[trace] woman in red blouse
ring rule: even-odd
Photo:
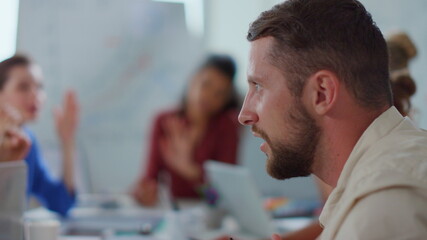
[[[235,72],[235,63],[231,57],[224,55],[210,55],[199,68],[192,78],[188,87],[181,108],[161,113],[156,118],[153,126],[147,163],[144,174],[140,178],[133,191],[134,198],[142,205],[151,206],[157,203],[157,197],[159,176],[167,173],[172,196],[178,198],[199,198],[197,190],[204,181],[203,165],[206,160],[214,160],[235,164],[237,157],[239,126],[237,121],[238,107],[238,100],[233,83]]]

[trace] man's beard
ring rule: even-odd
[[[295,103],[295,108],[290,109],[289,114],[286,118],[288,122],[288,126],[292,128],[288,130],[288,136],[283,136],[287,139],[286,143],[280,142],[272,142],[271,140],[265,132],[253,125],[253,131],[260,134],[263,139],[267,142],[271,150],[271,156],[268,156],[266,168],[268,173],[274,178],[283,180],[289,178],[307,176],[311,174],[315,154],[321,132],[314,119],[309,114],[300,101]]]

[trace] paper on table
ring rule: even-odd
[[[143,236],[115,236],[113,237],[105,238],[105,240],[164,240],[166,239],[153,237]],[[104,238],[98,237],[94,237],[76,236],[64,236],[59,239],[60,240],[100,240]]]
[[[60,240],[101,240],[101,237],[93,237],[77,236],[63,236],[58,239]]]
[[[100,237],[91,237],[77,236],[79,237],[73,236],[74,237],[62,236],[64,237],[60,237],[59,240],[102,240],[102,238]]]

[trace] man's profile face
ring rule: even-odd
[[[245,101],[239,116],[239,122],[242,124],[252,126],[252,131],[255,136],[264,139],[265,141],[260,148],[267,156],[267,172],[273,177],[279,179],[283,179],[300,176],[306,176],[310,174],[314,155],[318,142],[320,131],[316,124],[304,107],[300,97],[294,97],[288,87],[287,80],[281,70],[272,64],[270,54],[274,41],[273,37],[265,37],[251,42],[249,65],[247,73],[248,77],[249,88],[245,98]]]

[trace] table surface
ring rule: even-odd
[[[222,224],[222,228],[215,230],[208,230],[203,222],[206,217],[206,207],[202,202],[184,200],[179,202],[180,211],[173,211],[161,205],[154,208],[143,208],[137,205],[130,197],[123,195],[83,195],[79,197],[79,205],[71,211],[69,219],[61,221],[63,235],[59,240],[154,240],[179,239],[179,235],[183,235],[183,231],[195,239],[213,239],[220,236],[227,235],[231,235],[241,239],[259,239],[252,235],[241,232],[237,223],[231,216],[225,217]],[[313,218],[301,217],[275,220],[273,222],[276,228],[285,231],[292,231],[303,227],[309,224]],[[42,221],[48,219],[58,218],[56,215],[42,208],[29,210],[25,215],[26,221]],[[68,236],[66,232],[70,233],[70,229],[95,229],[99,232],[95,234],[85,234],[88,236]],[[138,229],[144,228],[146,225],[150,229],[156,229],[149,235],[140,235]]]

